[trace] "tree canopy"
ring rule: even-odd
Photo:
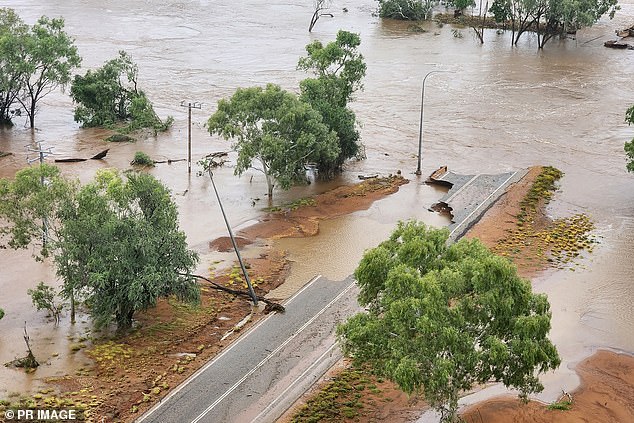
[[[629,142],[625,142],[625,151],[627,155],[627,170],[630,172],[634,172],[634,138]],[[634,124],[634,104],[626,111],[626,121],[629,125]]]
[[[15,113],[15,109],[11,108],[15,102],[19,103],[29,118],[30,127],[34,128],[38,104],[41,99],[54,90],[69,83],[72,70],[80,66],[81,60],[73,40],[64,30],[64,19],[43,16],[31,27],[27,27],[12,9],[2,8],[0,13],[0,68],[2,75],[0,79],[0,93],[2,97],[0,101],[0,119],[7,123]]]
[[[306,46],[307,56],[299,59],[298,68],[314,74],[316,78],[307,78],[300,82],[300,100],[308,103],[322,115],[324,123],[337,134],[340,151],[336,161],[320,164],[319,171],[329,176],[335,171],[340,170],[345,160],[359,155],[360,147],[360,135],[356,128],[356,117],[353,111],[348,107],[348,103],[353,99],[353,94],[363,88],[362,81],[366,71],[366,66],[363,56],[357,51],[361,41],[359,35],[345,31],[340,30],[337,34],[336,40],[324,45],[319,41],[314,41]]]
[[[112,128],[118,127],[121,132],[129,132],[141,129],[150,129],[155,132],[167,130],[173,122],[173,118],[168,117],[164,123],[155,112],[151,103],[143,91],[138,89],[138,67],[125,51],[120,51],[118,57],[108,61],[100,68],[93,70],[88,70],[84,76],[76,75],[72,81],[71,90],[71,96],[76,105],[74,119],[85,127],[102,126]]]
[[[0,8],[0,124],[10,124],[13,116],[19,113],[19,109],[14,106],[21,92],[22,86],[21,79],[24,65],[23,60],[25,41],[29,28],[12,9],[4,8]]]
[[[273,196],[273,189],[276,184],[285,189],[295,184],[306,180],[306,163],[315,163],[327,166],[336,160],[340,151],[335,133],[322,122],[322,116],[308,104],[301,101],[294,95],[273,84],[268,84],[265,89],[261,87],[239,88],[230,99],[223,99],[218,102],[218,109],[209,119],[207,124],[210,134],[216,134],[235,141],[234,147],[238,154],[237,165],[234,171],[238,176],[254,166],[254,159],[261,163],[261,168],[256,168],[266,175],[269,199]]]
[[[564,36],[568,33],[575,32],[581,28],[591,26],[607,13],[611,19],[619,8],[617,0],[495,0],[490,9],[497,21],[511,20],[513,33],[513,44],[517,44],[522,34],[529,30],[536,30],[539,49],[543,48],[547,41],[556,36]]]
[[[41,235],[41,222],[46,218],[50,232],[50,240],[46,250],[52,252],[58,275],[63,281],[63,294],[70,298],[82,294],[97,327],[103,326],[114,320],[119,329],[130,328],[135,312],[154,306],[159,298],[173,295],[182,300],[196,302],[199,297],[199,288],[191,273],[198,259],[196,253],[188,250],[184,233],[178,229],[178,213],[166,187],[149,174],[127,173],[125,177],[113,170],[98,171],[95,181],[82,187],[63,178],[56,167],[44,164],[19,171],[13,181],[0,179],[0,218],[8,223],[0,232],[12,248],[24,248]]]
[[[543,389],[536,375],[557,367],[560,362],[556,349],[547,337],[551,316],[546,295],[532,294],[530,283],[517,275],[515,267],[507,260],[493,254],[477,240],[462,240],[452,245],[447,245],[448,231],[428,228],[423,223],[401,222],[391,236],[377,247],[366,252],[354,274],[360,287],[359,303],[368,310],[354,316],[337,329],[343,352],[359,363],[369,363],[374,371],[394,381],[407,393],[421,391],[432,406],[441,412],[444,422],[456,419],[458,395],[477,384],[496,381],[519,390],[522,396]]]
[[[424,20],[430,15],[434,2],[430,0],[377,0],[379,4],[378,9],[378,13],[380,17],[402,20]]]

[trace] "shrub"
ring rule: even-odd
[[[154,167],[155,165],[154,160],[151,159],[150,156],[145,153],[141,152],[136,152],[134,158],[131,162],[130,164],[133,165],[138,165],[143,166]]]

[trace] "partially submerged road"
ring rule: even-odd
[[[211,423],[250,422],[267,423],[275,421],[318,379],[342,356],[334,336],[336,325],[361,310],[356,301],[358,289],[351,276],[342,281],[330,281],[322,277],[316,277],[285,303],[286,312],[282,314],[271,314],[256,324],[140,418],[136,423]],[[498,175],[459,175],[449,172],[443,176],[443,181],[453,187],[440,201],[452,209],[454,223],[449,227],[452,241],[459,239],[506,190],[508,186],[522,178],[527,171],[522,170]]]
[[[271,314],[251,328],[232,344],[167,396],[158,404],[136,421],[146,423],[218,423],[259,421],[264,422],[273,422],[317,379],[341,357],[340,352],[335,346],[334,332],[336,324],[342,321],[359,310],[356,300],[358,290],[351,277],[341,281],[330,281],[322,277],[316,277],[284,304],[286,310],[284,314]]]

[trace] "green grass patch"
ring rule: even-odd
[[[372,390],[376,389],[376,385],[372,384],[369,378],[359,369],[349,368],[344,370],[336,376],[319,392],[313,397],[294,415],[291,421],[294,423],[325,422],[340,422],[346,419],[353,419],[359,416],[364,407],[363,399],[367,390]]]
[[[549,410],[559,410],[566,411],[570,410],[572,406],[572,402],[568,400],[561,400],[563,401],[559,401],[549,404],[547,408]]]

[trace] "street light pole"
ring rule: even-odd
[[[246,281],[249,293],[253,301],[255,307],[258,305],[258,301],[257,296],[254,291],[252,284],[247,272],[239,251],[231,228],[227,218],[221,201],[213,179],[213,172],[209,166],[208,171],[212,185],[222,213],[230,238],[233,247],[235,251],[242,271]]]
[[[423,79],[422,85],[421,98],[420,124],[419,129],[418,157],[418,162],[417,169],[415,173],[416,175],[420,176],[422,172],[421,173],[422,155],[421,157],[422,151],[423,127],[424,105],[424,101],[425,83],[427,79],[431,74],[436,73],[443,73],[451,71],[437,70],[433,70],[428,72]]]

